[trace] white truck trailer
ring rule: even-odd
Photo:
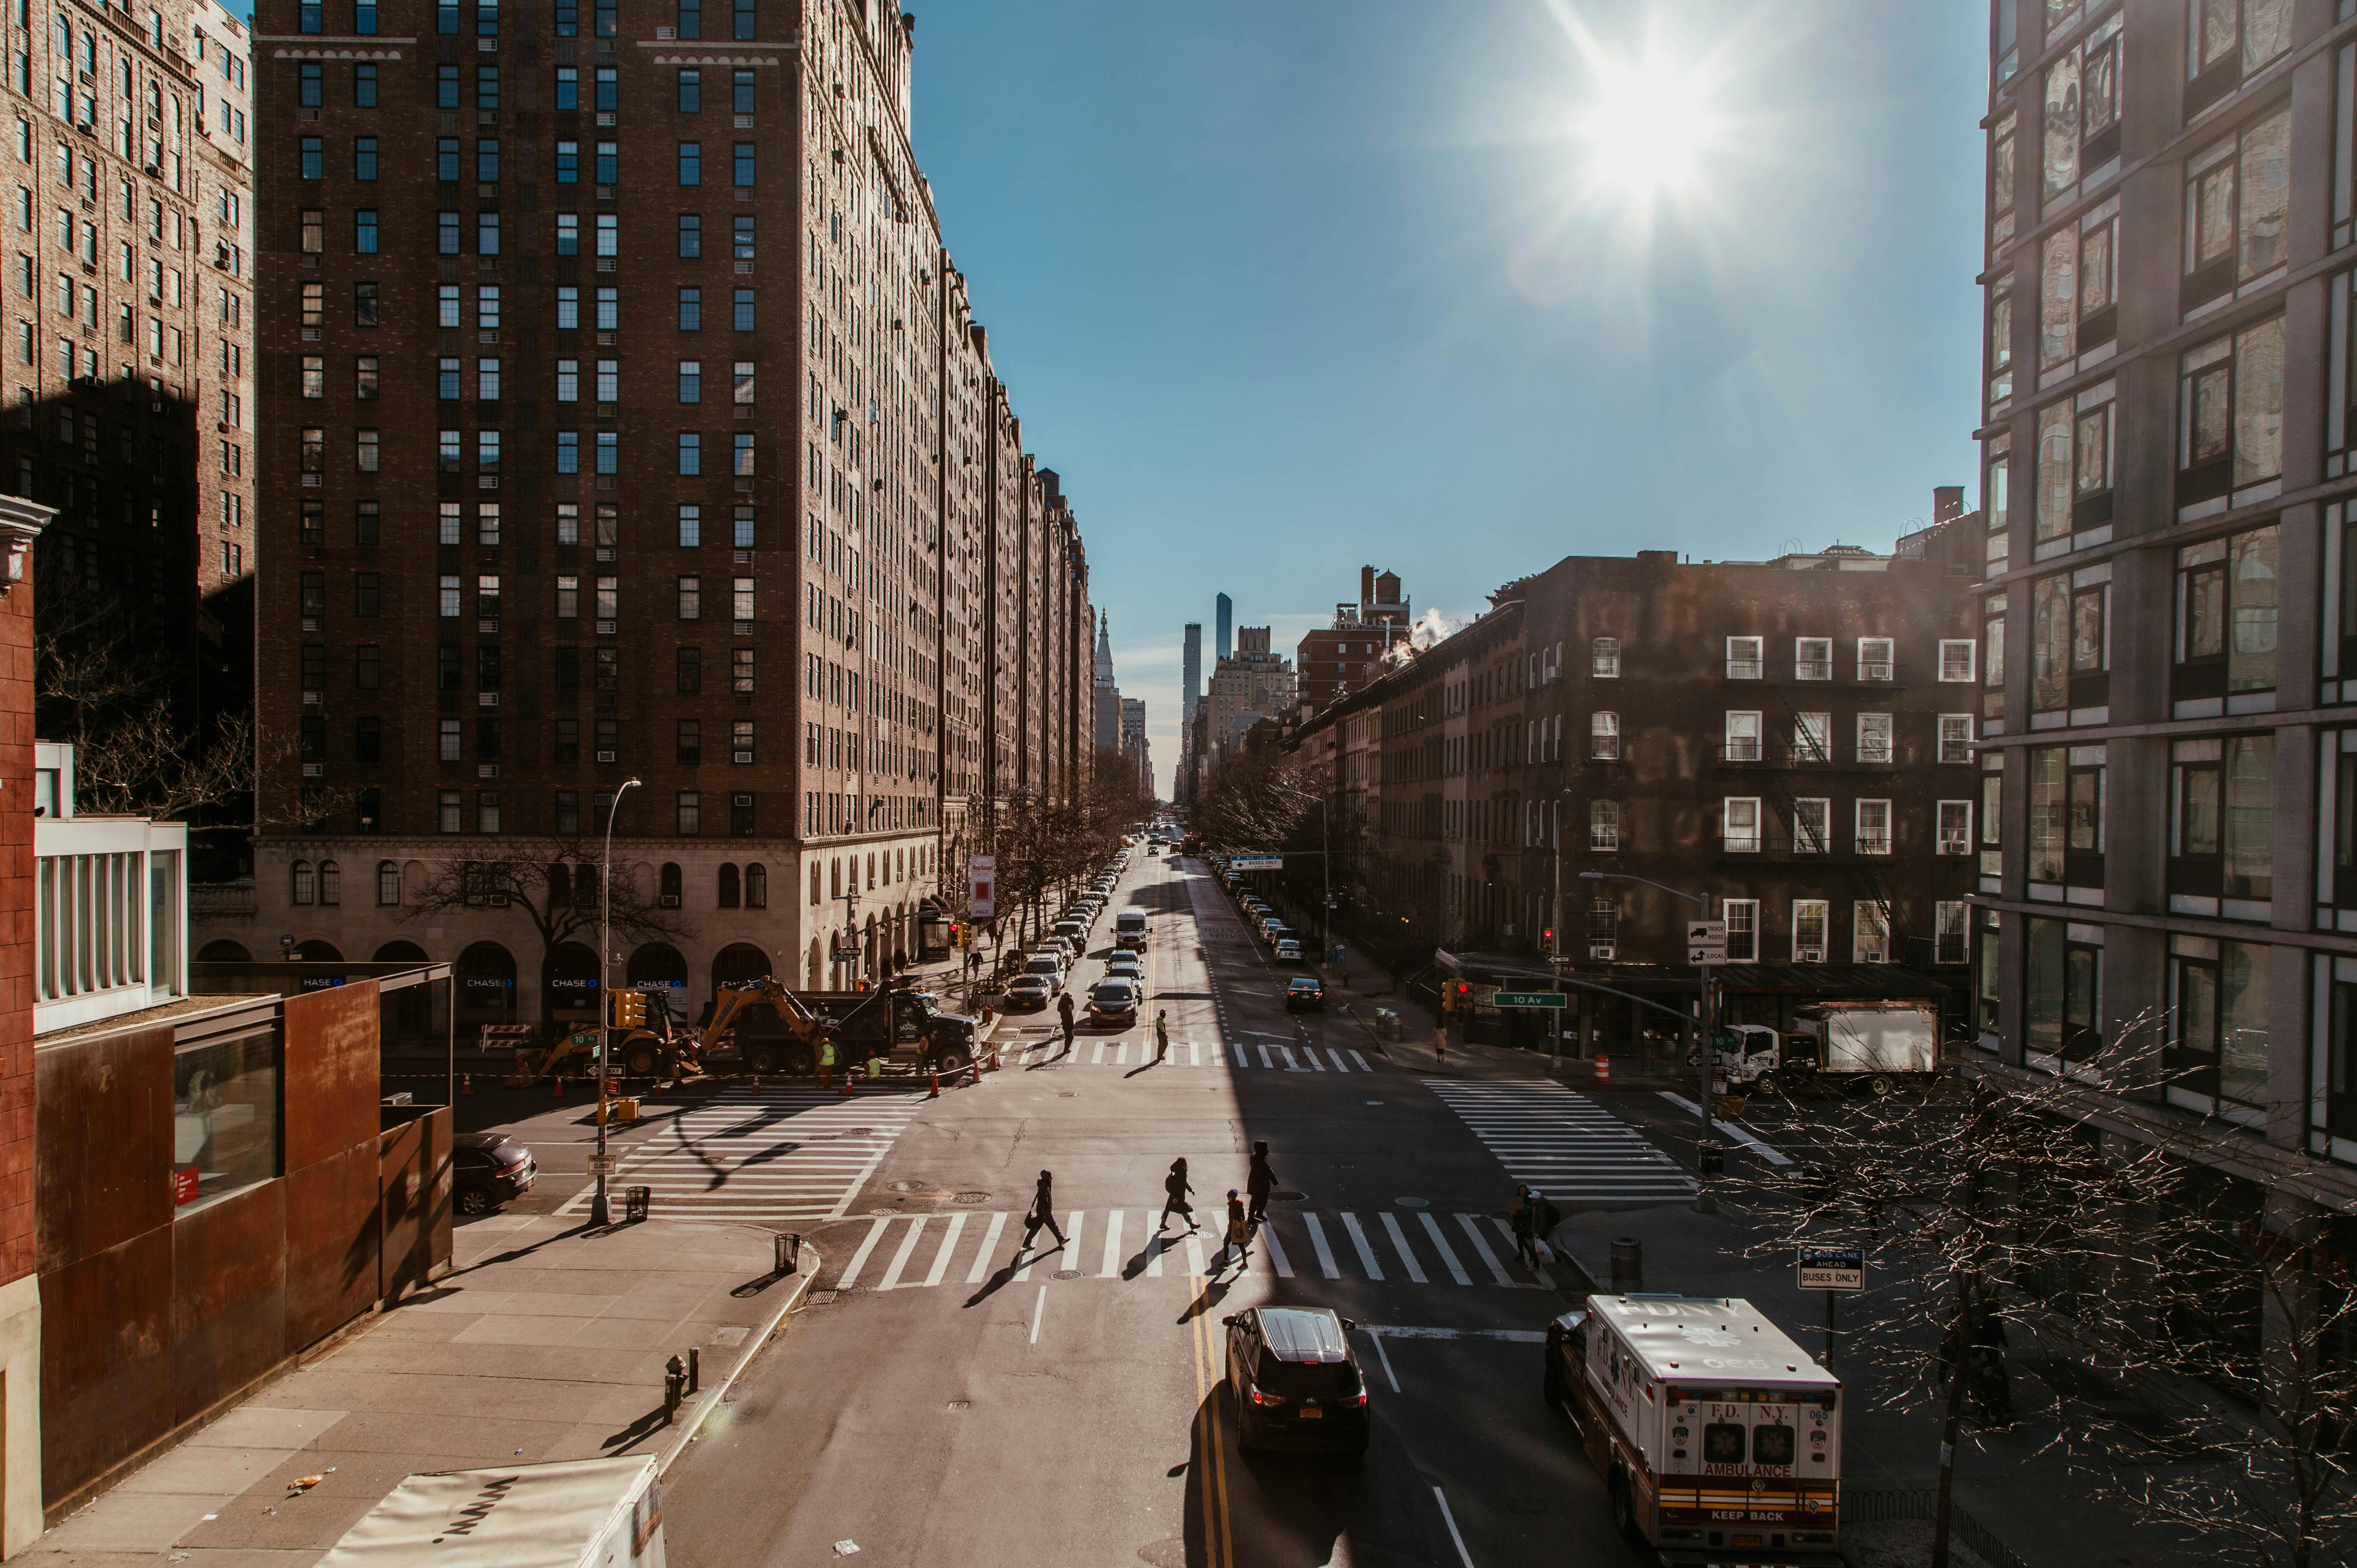
[[[409,1475],[318,1561],[315,1568],[665,1568],[657,1463],[649,1455]]]
[[[1715,1065],[1730,1090],[1740,1092],[1822,1082],[1829,1086],[1859,1085],[1877,1096],[1891,1093],[1904,1078],[1932,1074],[1938,1067],[1939,1020],[1936,1009],[1929,1004],[1828,1003],[1797,1008],[1792,1030],[1782,1033],[1760,1025],[1731,1026],[1717,1032]]]
[[[1547,1396],[1574,1419],[1587,1456],[1605,1478],[1617,1526],[1671,1568],[1838,1568],[1843,1386],[1757,1308],[1742,1299],[1671,1294],[1598,1295],[1549,1326],[1545,1378]]]

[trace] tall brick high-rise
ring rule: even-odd
[[[988,788],[988,719],[1016,695],[1026,649],[1080,646],[1088,615],[1076,533],[1055,559],[1065,593],[994,593],[997,563],[1030,560],[1030,516],[988,482],[1018,436],[907,140],[914,23],[889,0],[524,4],[264,0],[257,123],[269,126],[261,235],[268,494],[261,615],[265,735],[296,738],[301,764],[267,781],[311,826],[260,843],[256,898],[264,925],[350,959],[417,952],[458,962],[462,1024],[561,1016],[595,993],[596,953],[540,944],[514,909],[425,894],[447,866],[500,854],[597,860],[611,806],[616,865],[680,929],[672,940],[623,943],[621,981],[698,998],[722,981],[770,972],[802,983],[839,983],[917,947],[923,901],[964,878],[943,856],[943,824]]]

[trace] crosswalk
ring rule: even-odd
[[[853,1101],[813,1088],[734,1089],[680,1114],[623,1154],[612,1185],[649,1187],[654,1213],[775,1223],[839,1219],[923,1101],[923,1093],[864,1090]],[[591,1198],[586,1187],[557,1210],[560,1215],[584,1212]]]
[[[1072,1210],[1058,1219],[1066,1238],[1060,1250],[1043,1228],[1030,1251],[1021,1251],[1025,1218],[1006,1211],[895,1215],[874,1218],[827,1287],[843,1291],[864,1285],[878,1291],[980,1283],[1011,1266],[1015,1283],[1031,1279],[1035,1269],[1109,1280],[1178,1279],[1209,1274],[1223,1262],[1224,1248],[1210,1230],[1189,1233],[1176,1224],[1158,1229],[1159,1209]],[[1493,1215],[1439,1215],[1420,1208],[1405,1211],[1272,1210],[1254,1236],[1243,1273],[1265,1277],[1518,1289],[1552,1289],[1552,1282],[1522,1267],[1507,1222]]]
[[[1422,1080],[1493,1154],[1513,1179],[1544,1192],[1556,1205],[1669,1201],[1694,1196],[1697,1184],[1673,1161],[1628,1124],[1587,1098],[1548,1079],[1475,1080],[1426,1079]]]
[[[1378,1061],[1353,1048],[1267,1042],[1204,1042],[1173,1040],[1161,1066],[1298,1072],[1372,1073]],[[1007,1067],[1032,1066],[1058,1060],[1077,1065],[1144,1066],[1152,1062],[1155,1053],[1151,1039],[1128,1040],[1080,1037],[1067,1053],[1059,1039],[1000,1041],[1001,1062]]]

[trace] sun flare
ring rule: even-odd
[[[1579,131],[1589,148],[1589,172],[1598,182],[1634,196],[1675,195],[1695,184],[1717,130],[1708,81],[1692,67],[1649,59],[1632,62],[1597,61],[1593,92],[1579,116]]]

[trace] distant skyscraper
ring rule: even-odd
[[[1192,724],[1200,695],[1202,669],[1202,628],[1200,623],[1188,623],[1185,628],[1183,664],[1182,713],[1182,736]]]
[[[1227,659],[1232,655],[1232,600],[1224,593],[1220,593],[1216,599],[1216,654],[1219,659]]]
[[[1120,699],[1116,683],[1109,637],[1109,618],[1101,612],[1095,659],[1092,723],[1093,746],[1102,750],[1117,750],[1120,744]]]

